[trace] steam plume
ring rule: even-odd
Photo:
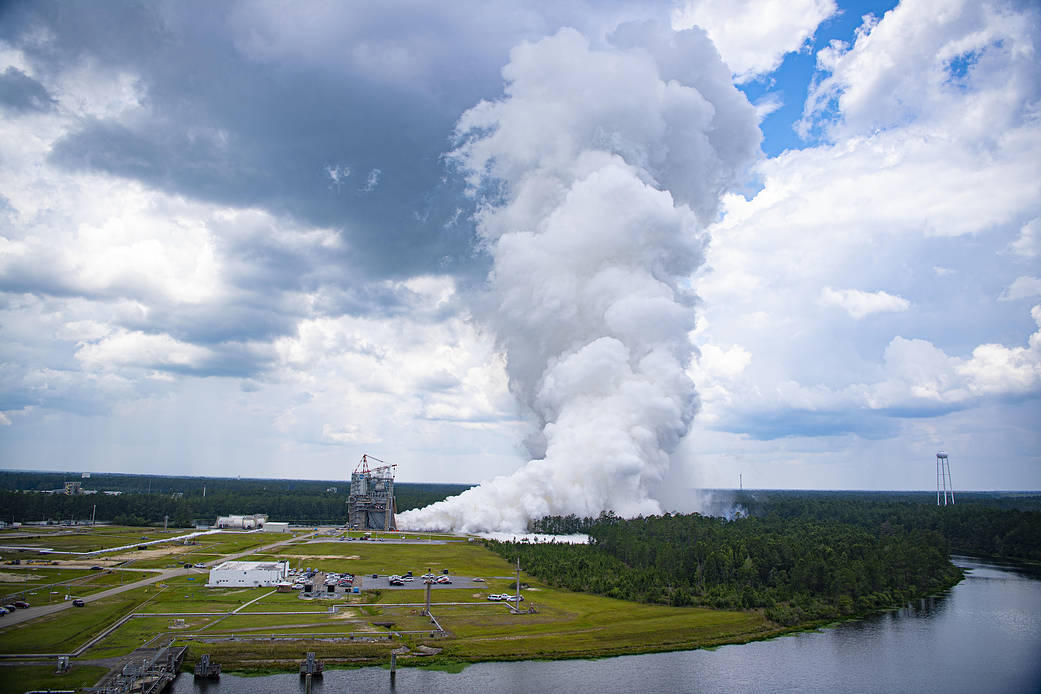
[[[478,230],[495,260],[488,282],[492,309],[487,317],[507,355],[511,390],[533,411],[539,431],[527,444],[533,459],[512,475],[498,477],[456,497],[398,516],[401,527],[523,532],[528,520],[550,514],[596,515],[607,508],[625,516],[661,512],[650,492],[668,470],[670,455],[687,431],[697,408],[697,393],[685,370],[693,351],[687,335],[695,323],[689,277],[703,261],[702,225],[714,217],[719,197],[757,152],[760,138],[754,109],[732,85],[729,73],[704,33],[697,29],[677,33],[652,23],[632,23],[616,28],[605,46],[594,49],[580,33],[567,28],[549,38],[515,47],[503,72],[506,83],[504,98],[475,105],[458,122],[459,147],[451,154],[467,173],[474,189],[495,197],[478,214]]]

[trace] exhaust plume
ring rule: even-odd
[[[703,260],[703,225],[714,218],[719,198],[757,154],[760,137],[754,109],[731,82],[730,73],[701,29],[676,32],[653,23],[630,23],[615,29],[604,46],[595,48],[575,30],[565,29],[538,42],[518,45],[504,70],[505,92],[501,100],[480,103],[464,113],[456,127],[460,145],[450,156],[466,172],[470,186],[485,200],[477,216],[478,231],[495,261],[488,279],[488,322],[506,353],[511,390],[533,413],[538,430],[527,443],[532,459],[513,474],[496,478],[453,498],[397,516],[400,527],[467,531],[522,532],[530,519],[556,514],[594,516],[608,509],[624,516],[662,512],[651,492],[668,470],[671,454],[688,430],[699,400],[686,370],[693,350],[687,334],[695,325],[690,277]]]

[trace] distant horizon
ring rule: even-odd
[[[47,470],[41,469],[0,468],[0,473],[33,473],[55,475],[67,475],[82,481],[81,475],[86,471],[91,475],[106,475],[130,477],[143,477],[174,479],[264,481],[295,481],[333,483],[350,483],[349,476],[343,479],[327,478],[226,476],[162,474],[158,473],[128,472]],[[936,489],[875,489],[853,488],[767,487],[746,487],[742,489],[726,487],[691,487],[688,491],[704,491],[708,492],[723,491],[766,491],[841,492],[886,493],[892,492],[903,493],[936,493]],[[1001,489],[955,488],[955,493],[996,493],[1019,494],[1041,494],[1041,489]],[[395,479],[395,484],[420,484],[454,486],[477,486],[482,481],[466,482],[438,482]]]

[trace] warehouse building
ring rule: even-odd
[[[276,586],[287,578],[289,566],[288,562],[262,562],[226,561],[211,569],[207,587],[265,587]]]
[[[263,532],[286,533],[290,533],[289,524],[285,522],[271,522],[269,521],[264,524],[262,528]]]

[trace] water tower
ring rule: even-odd
[[[948,455],[942,451],[936,454],[937,488],[937,505],[940,506],[941,489],[943,497],[943,506],[948,505],[948,494],[950,494],[950,504],[954,505],[955,501],[949,466]]]

